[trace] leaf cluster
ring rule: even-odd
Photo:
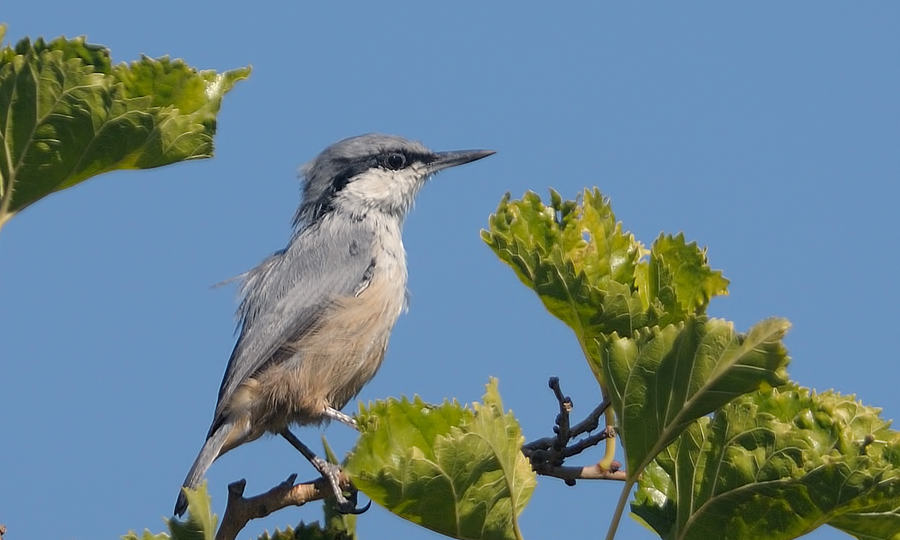
[[[745,333],[735,331],[731,322],[707,318],[705,311],[712,297],[727,293],[728,280],[708,266],[705,251],[677,236],[661,234],[648,250],[622,229],[606,200],[595,188],[574,201],[564,201],[552,190],[549,205],[529,191],[520,201],[505,197],[481,237],[527,286],[534,290],[549,311],[573,329],[588,362],[615,411],[615,427],[626,453],[627,478],[608,537],[612,537],[633,483],[640,485],[632,508],[636,516],[665,538],[794,538],[826,523],[862,538],[900,538],[898,466],[900,435],[878,416],[879,411],[833,393],[814,394],[788,382],[785,368],[789,360],[782,341],[790,323],[776,318],[760,322]]]

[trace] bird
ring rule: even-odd
[[[401,234],[404,221],[420,189],[434,173],[493,155],[493,150],[434,152],[417,142],[394,135],[372,133],[339,140],[301,168],[302,198],[292,221],[293,231],[287,246],[241,276],[241,300],[238,308],[239,334],[222,380],[213,417],[206,439],[182,485],[195,490],[213,461],[232,449],[268,434],[281,435],[304,455],[330,484],[339,511],[358,514],[354,497],[348,501],[339,486],[339,468],[318,457],[290,431],[291,426],[318,425],[333,419],[354,427],[354,418],[340,411],[370,381],[382,363],[393,326],[408,304],[406,255]],[[180,492],[173,512],[180,517],[188,509],[184,488]]]

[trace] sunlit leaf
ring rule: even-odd
[[[475,404],[471,409],[449,402],[432,406],[418,398],[376,402],[363,409],[357,418],[362,433],[345,469],[357,487],[376,503],[413,522],[451,537],[470,539],[505,539],[522,538],[516,519],[530,497],[535,485],[535,476],[520,449],[524,439],[512,413],[504,413],[495,380],[491,380],[483,404]]]
[[[84,38],[66,39],[61,37],[51,41],[22,39],[16,46],[0,49],[0,225],[17,212],[47,195],[83,181],[92,176],[113,170],[149,168],[212,155],[217,114],[223,97],[238,81],[247,77],[251,69],[244,68],[218,74],[212,71],[198,71],[179,60],[142,58],[130,64],[113,65],[107,48],[85,43]]]
[[[306,524],[302,522],[296,527],[287,527],[283,530],[276,529],[273,533],[264,532],[257,540],[352,540],[356,537],[345,530],[336,529],[329,527],[322,528],[319,523]]]
[[[550,204],[546,206],[537,194],[529,192],[520,200],[511,200],[507,194],[489,220],[489,230],[482,230],[482,238],[502,261],[510,265],[524,284],[535,291],[548,311],[573,329],[592,367],[598,366],[601,360],[593,338],[614,332],[621,336],[630,336],[639,329],[681,322],[691,315],[703,314],[712,296],[727,294],[727,280],[709,267],[704,251],[694,243],[687,244],[682,236],[660,236],[649,251],[617,222],[609,201],[596,189],[586,190],[576,201],[565,201],[552,189]]]
[[[637,289],[646,295],[646,303],[656,305],[661,316],[658,322],[660,326],[685,320],[690,315],[704,313],[709,302],[714,296],[727,294],[728,280],[723,277],[721,271],[713,270],[708,266],[705,251],[695,243],[686,243],[682,232],[675,236],[661,234],[653,244],[646,264],[641,269],[646,269],[646,282],[638,279]]]
[[[632,511],[665,539],[789,539],[805,534],[826,522],[861,538],[896,538],[899,531],[897,511],[900,501],[900,435],[878,416],[879,410],[861,405],[856,399],[831,392],[816,394],[795,385],[749,394],[723,407],[712,420],[705,418],[694,424],[658,457],[640,479]]]
[[[124,540],[168,540],[170,539],[169,535],[165,533],[161,533],[156,535],[152,534],[150,531],[145,529],[142,535],[139,537],[135,531],[130,531],[126,534],[121,537]],[[0,35],[0,39],[2,39],[2,35]]]
[[[186,519],[182,520],[175,518],[166,520],[173,540],[214,540],[218,521],[217,516],[212,512],[211,499],[207,490],[207,485],[205,481],[198,489],[184,489],[188,503]]]
[[[784,319],[772,319],[756,324],[746,336],[735,332],[731,323],[722,320],[691,317],[682,323],[635,332],[634,337],[620,337],[614,334],[597,338],[602,364],[596,368],[603,372],[618,422],[618,429],[626,454],[628,474],[633,478],[660,452],[685,430],[690,424],[743,394],[753,391],[765,385],[776,386],[786,381],[785,367],[789,359],[780,340],[790,325]]]
[[[585,190],[582,201],[562,201],[557,192],[551,192],[551,206],[545,206],[537,194],[529,192],[520,200],[511,201],[507,195],[489,221],[489,230],[482,231],[482,238],[504,262],[510,265],[524,284],[534,290],[549,311],[573,329],[580,340],[601,332],[618,331],[628,334],[635,327],[644,326],[646,317],[638,295],[632,289],[634,268],[641,256],[641,247],[630,234],[622,232],[607,200],[597,191]]]

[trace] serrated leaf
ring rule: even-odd
[[[482,238],[502,260],[511,266],[524,284],[536,292],[548,311],[572,328],[581,341],[597,333],[613,331],[626,332],[643,325],[644,310],[636,293],[631,290],[634,268],[641,254],[641,247],[631,235],[623,232],[612,211],[608,201],[596,190],[585,190],[580,201],[562,201],[558,193],[551,191],[551,206],[545,206],[537,194],[528,191],[521,200],[510,200],[507,193],[496,212],[489,219],[489,230],[482,230]]]
[[[174,518],[166,520],[173,540],[214,540],[218,521],[217,516],[212,512],[211,501],[205,480],[197,490],[189,489],[184,489],[188,503],[187,514],[184,521]]]
[[[613,333],[627,337],[648,328],[681,322],[689,316],[703,314],[712,296],[727,293],[727,282],[720,273],[709,268],[705,254],[695,243],[686,244],[683,236],[662,236],[655,242],[648,262],[645,248],[617,222],[609,201],[596,189],[584,191],[577,201],[563,201],[557,192],[551,190],[550,205],[545,205],[537,194],[528,191],[521,200],[511,201],[508,193],[502,200],[496,212],[489,219],[489,229],[481,232],[482,238],[501,260],[510,265],[524,284],[536,292],[547,310],[571,328],[605,395],[605,383],[602,371],[603,355],[598,346],[605,336]],[[614,459],[615,442],[609,439],[599,467],[608,468]],[[612,424],[612,414],[607,412],[607,423]]]
[[[712,420],[705,418],[690,427],[677,441],[661,453],[640,479],[632,511],[665,539],[746,538],[788,539],[804,535],[826,522],[861,538],[896,538],[898,533],[896,509],[900,504],[900,435],[878,416],[878,409],[863,406],[853,398],[829,392],[816,395],[795,385],[746,395],[722,408]]]
[[[142,535],[139,537],[135,531],[130,531],[121,537],[124,540],[169,540],[169,535],[165,533],[161,533],[156,535],[152,534],[150,531],[145,529]],[[0,39],[2,39],[2,29],[0,29]]]
[[[347,461],[345,470],[358,488],[372,500],[405,519],[451,537],[470,539],[506,539],[521,538],[516,519],[530,497],[535,485],[535,476],[520,449],[524,439],[513,414],[503,412],[496,381],[491,379],[483,402],[470,409],[449,401],[437,406],[425,403],[420,398],[380,401],[363,408],[357,418],[362,432],[357,445]]]
[[[240,80],[249,76],[250,67],[217,74],[212,71],[199,71],[178,60],[144,58],[130,64],[113,65],[107,48],[85,43],[84,38],[66,39],[61,37],[49,42],[39,39],[32,44],[27,38],[0,51],[0,220],[0,226],[13,215],[46,195],[76,184],[92,176],[117,169],[149,168],[212,155],[217,113],[223,96]]]
[[[658,303],[659,311],[663,314],[657,324],[663,326],[685,320],[687,316],[704,313],[709,302],[714,296],[727,294],[728,280],[722,276],[722,272],[713,270],[708,266],[705,249],[701,249],[695,242],[687,244],[682,232],[675,236],[661,234],[653,244],[646,265],[646,283],[637,282],[637,286],[640,291],[646,291],[647,303]]]
[[[352,540],[356,537],[343,530],[339,530],[328,527],[322,528],[318,523],[306,524],[302,522],[296,527],[288,527],[282,531],[277,529],[270,535],[267,531],[259,536],[257,540]]]
[[[728,281],[708,266],[705,252],[694,243],[687,244],[681,234],[674,236],[660,235],[649,252],[617,223],[609,201],[596,189],[584,191],[577,201],[565,201],[552,189],[549,207],[534,192],[529,192],[520,200],[510,200],[508,193],[489,220],[489,230],[482,230],[482,238],[501,259],[512,267],[522,282],[537,293],[547,310],[572,328],[592,366],[599,366],[600,360],[593,338],[614,332],[628,337],[639,329],[681,322],[689,316],[703,314],[711,297],[727,293]]]
[[[625,449],[629,478],[635,478],[653,458],[680,435],[692,423],[743,394],[754,391],[764,385],[776,386],[785,382],[788,358],[781,340],[789,325],[784,319],[770,319],[754,326],[747,335],[736,334],[730,322],[691,316],[683,323],[636,332],[634,337],[600,336],[597,340],[601,364],[594,369],[602,371],[618,421],[619,436]]]

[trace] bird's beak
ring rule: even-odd
[[[432,174],[444,169],[464,164],[484,158],[495,153],[493,150],[466,150],[464,151],[459,151],[437,152],[433,154],[434,158],[428,165],[428,173]]]

